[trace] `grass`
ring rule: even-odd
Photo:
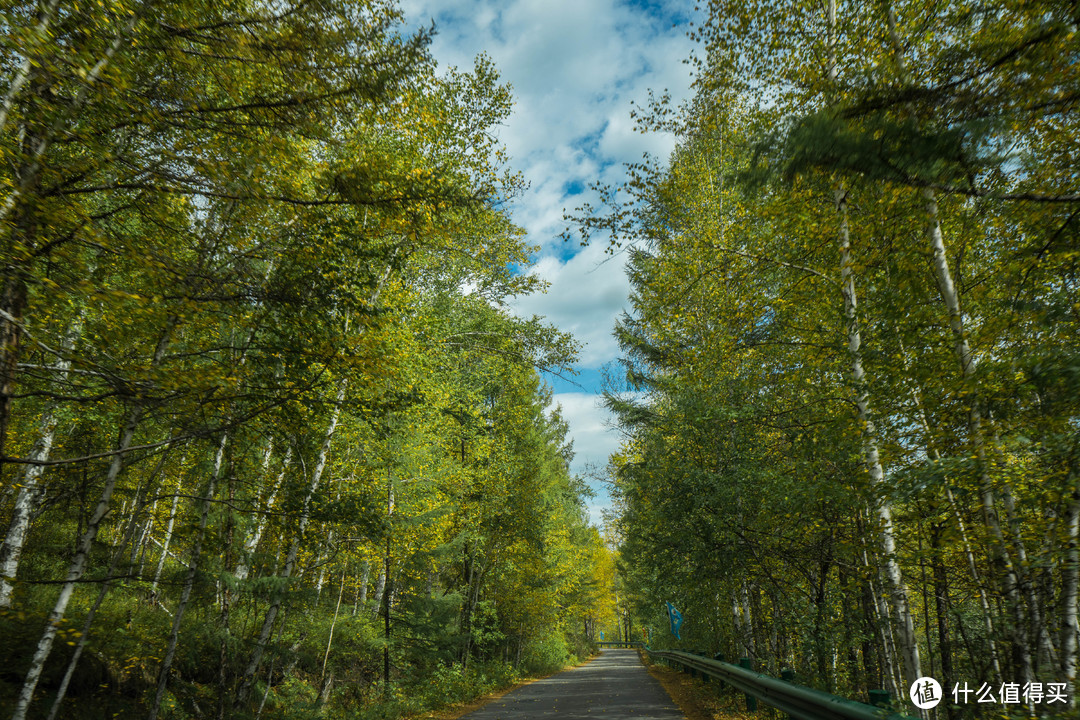
[[[759,710],[752,712],[746,710],[743,694],[730,688],[720,690],[716,683],[708,683],[698,679],[693,679],[689,674],[658,664],[650,664],[646,656],[642,655],[642,660],[651,675],[658,680],[688,720],[767,720],[781,716],[775,710],[759,703]]]

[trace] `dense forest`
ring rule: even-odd
[[[458,700],[588,655],[598,624],[611,614],[612,557],[585,511],[586,484],[570,472],[571,443],[539,372],[570,373],[576,343],[540,318],[522,319],[506,309],[509,297],[542,289],[523,269],[534,252],[508,214],[522,186],[493,132],[511,108],[509,91],[483,56],[468,70],[437,68],[429,52],[431,31],[408,32],[394,4],[380,0],[237,1],[6,2],[0,13],[0,126],[3,286],[0,292],[0,502],[4,535],[0,556],[0,710],[10,718],[214,718],[395,717]]]
[[[678,107],[661,95],[638,115],[643,129],[674,132],[679,144],[669,162],[637,164],[627,186],[604,188],[606,204],[579,209],[569,234],[599,240],[609,231],[628,253],[634,298],[617,331],[625,357],[606,395],[626,435],[611,465],[624,611],[660,645],[749,658],[763,671],[792,670],[800,683],[865,701],[867,690],[883,688],[907,705],[909,685],[922,675],[938,679],[947,700],[930,713],[937,718],[1076,715],[1078,524],[1080,520],[1080,198],[1080,74],[1077,5],[1069,2],[755,2],[711,0],[695,28],[694,97]],[[666,601],[684,616],[680,641],[669,632]]]

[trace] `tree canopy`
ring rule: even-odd
[[[6,533],[0,555],[1,706],[14,717],[296,717],[417,712],[587,655],[611,570],[607,550],[584,510],[585,484],[570,472],[571,443],[538,371],[571,372],[576,343],[541,318],[521,319],[506,309],[507,298],[541,289],[522,268],[534,252],[509,217],[508,203],[523,189],[492,129],[509,113],[511,94],[483,55],[471,69],[438,69],[428,50],[431,30],[407,34],[396,6],[385,2],[49,2],[9,3],[0,13],[2,281],[0,300],[0,453]]]

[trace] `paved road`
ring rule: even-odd
[[[625,649],[605,649],[599,657],[583,666],[566,671],[517,689],[473,712],[463,716],[462,720],[529,720],[552,717],[569,720],[618,720],[625,717],[640,720],[685,720],[684,716],[672,702],[666,692],[641,664],[636,651]]]

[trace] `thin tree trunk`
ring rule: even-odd
[[[39,482],[45,466],[37,463],[48,461],[53,446],[58,419],[55,406],[50,406],[42,415],[38,438],[30,454],[31,463],[26,466],[19,481],[12,518],[3,543],[0,547],[0,608],[9,608],[12,600],[13,585],[32,516],[37,510],[44,495],[44,489]],[[81,314],[70,326],[63,339],[59,356],[51,369],[61,377],[70,370],[71,361],[68,356],[82,332]]]
[[[861,580],[861,587],[862,594],[861,603],[865,626],[864,638],[861,649],[867,690],[884,688],[884,673],[882,669],[884,663],[878,661],[884,650],[883,643],[876,647],[873,638],[873,634],[879,634],[876,620],[877,614],[872,585],[868,580]]]
[[[847,193],[842,187],[834,190],[834,199],[840,218],[839,246],[843,304],[851,372],[851,383],[856,394],[857,417],[863,442],[863,459],[869,475],[879,527],[883,568],[889,587],[895,613],[904,673],[901,683],[913,681],[922,675],[917,638],[897,554],[890,502],[883,496],[884,475],[877,446],[876,427],[871,417],[868,384],[862,362],[861,332],[859,326],[847,210]],[[834,6],[835,0],[830,0],[830,7]]]
[[[900,688],[895,660],[896,652],[889,611],[886,603],[873,580],[867,579],[868,597],[874,615],[869,619],[873,624],[880,639],[881,657],[883,666],[882,672],[885,688],[894,697],[899,697]],[[868,570],[879,574],[881,570],[870,564],[868,552],[864,544],[861,554],[864,566]],[[862,525],[860,514],[860,529]]]
[[[321,544],[316,563],[319,567],[319,575],[316,584],[316,596],[314,606],[318,607],[321,597],[321,593],[325,583],[328,559],[326,554],[334,539],[334,534],[333,529],[329,529],[325,542]]]
[[[160,474],[164,467],[168,454],[166,449],[147,482],[140,490],[133,512],[130,516],[121,541],[115,550],[104,580],[100,586],[97,598],[87,614],[73,654],[69,661],[64,675],[51,707],[47,720],[55,720],[69,685],[85,647],[96,615],[108,592],[117,565],[122,555],[126,552],[125,548],[131,541],[138,523],[137,519],[147,505],[146,498],[151,484]],[[137,543],[131,543],[133,547]]]
[[[339,383],[336,399],[331,416],[303,503],[296,533],[290,545],[284,568],[280,577],[286,580],[291,577],[296,564],[300,546],[309,521],[311,502],[319,486],[329,455],[333,437],[336,429],[341,405],[344,399],[348,380],[342,379]],[[243,706],[250,694],[258,668],[275,620],[281,609],[284,593],[279,591],[268,609],[248,663],[243,674],[241,683],[234,702],[234,707],[238,709]]]
[[[97,505],[89,520],[70,564],[65,582],[50,614],[44,631],[38,643],[13,713],[12,720],[24,720],[46,660],[50,654],[53,642],[75,588],[85,571],[88,558],[101,523],[109,509],[110,501],[136,430],[144,411],[143,400],[136,398],[125,423],[115,452],[112,456],[102,492]],[[159,340],[152,361],[152,367],[158,367],[168,346],[171,333],[177,319],[173,317]]]
[[[953,686],[954,674],[952,655],[952,644],[949,631],[948,620],[949,594],[947,573],[942,555],[941,532],[943,525],[935,524],[932,528],[930,534],[931,560],[932,568],[939,653],[941,661],[941,685],[947,691]],[[945,713],[948,718],[952,718],[955,713],[950,703],[945,703]]]
[[[757,655],[754,628],[753,616],[750,603],[749,594],[749,586],[748,582],[744,580],[741,584],[740,598],[743,615],[745,619],[746,641],[748,655],[752,661],[757,661]],[[633,639],[628,636],[627,641]]]
[[[333,637],[337,619],[339,614],[344,589],[347,567],[342,572],[339,594],[334,614],[329,631],[327,645],[322,664],[320,684],[325,686],[326,675],[326,671],[329,655],[331,650]],[[320,703],[324,703],[326,698],[320,698]]]
[[[161,552],[159,560],[155,570],[154,578],[151,585],[151,590],[152,594],[156,595],[157,588],[165,561],[168,555],[168,549],[171,542],[172,535],[175,519],[177,514],[178,504],[183,487],[182,474],[181,478],[177,480],[177,484],[171,506],[169,518],[167,523],[165,535],[161,544]],[[186,454],[181,458],[180,465],[181,474],[186,458]]]
[[[266,526],[269,514],[290,464],[292,456],[292,448],[288,447],[282,462],[282,469],[277,475],[274,483],[263,506],[264,510],[263,514],[259,517],[254,530],[245,541],[241,558],[236,568],[235,573],[236,578],[240,580],[246,579],[250,571],[251,558],[258,546]],[[272,445],[267,445],[266,458],[268,459],[272,449]],[[264,469],[268,463],[264,461]]]
[[[367,598],[367,592],[370,573],[370,561],[365,558],[363,565],[357,597],[353,609],[353,616],[357,615],[357,609],[366,607]]]
[[[191,595],[198,569],[203,541],[214,496],[223,466],[225,451],[228,440],[228,433],[223,433],[216,456],[213,470],[208,480],[207,491],[203,498],[203,505],[190,563],[180,599],[174,615],[172,627],[164,656],[158,674],[155,696],[148,715],[148,720],[156,720],[166,690],[179,636],[181,622]]]
[[[372,617],[376,618],[381,610],[382,597],[385,591],[386,579],[385,567],[380,567],[380,572],[376,582],[375,591],[372,606],[373,604]]]
[[[1075,696],[1077,659],[1077,639],[1078,631],[1077,618],[1079,598],[1078,591],[1080,584],[1080,548],[1078,544],[1080,533],[1080,477],[1074,474],[1070,478],[1072,486],[1071,499],[1065,518],[1065,526],[1068,540],[1065,565],[1062,572],[1062,602],[1060,652],[1061,675],[1067,686],[1066,690],[1070,709],[1078,706]]]

